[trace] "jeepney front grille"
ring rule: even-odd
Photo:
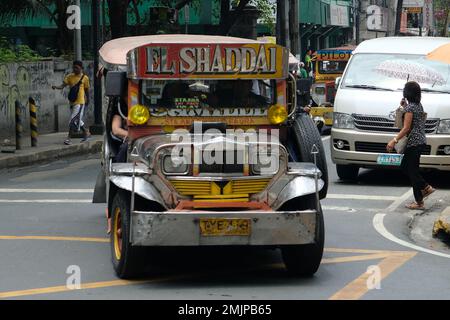
[[[401,130],[395,126],[395,121],[384,117],[379,116],[365,115],[353,114],[354,123],[356,129],[364,131],[387,132],[395,133]],[[426,119],[425,132],[429,134],[435,133],[439,123],[439,119]]]
[[[193,196],[194,198],[223,199],[246,198],[251,194],[261,193],[267,186],[270,180],[265,178],[263,179],[233,180],[216,182],[212,181],[190,180],[169,180],[179,194],[183,196]]]

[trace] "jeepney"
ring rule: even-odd
[[[336,93],[335,80],[342,75],[354,48],[352,45],[343,47],[324,49],[319,50],[314,54],[313,59],[315,67],[314,78],[314,82],[311,88],[311,97],[314,102],[310,112],[311,116],[317,125],[319,132],[325,126],[331,127],[333,122],[333,110],[334,98]]]
[[[324,151],[320,136],[308,115],[296,113],[295,79],[288,71],[288,50],[280,46],[247,39],[215,36],[159,35],[116,39],[108,42],[100,49],[100,61],[107,71],[105,79],[106,94],[108,101],[105,123],[106,128],[102,158],[102,169],[98,176],[93,201],[107,203],[107,214],[112,223],[110,239],[113,266],[119,278],[137,277],[145,264],[143,250],[156,247],[218,246],[260,246],[280,249],[287,270],[294,275],[313,275],[319,267],[324,246],[324,223],[320,200],[326,196],[328,180]],[[127,110],[118,112],[128,125],[127,160],[121,163],[114,161],[118,148],[118,140],[112,139],[111,128],[113,110],[123,107]]]

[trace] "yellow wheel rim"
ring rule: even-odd
[[[113,229],[114,243],[114,250],[116,259],[119,260],[121,259],[122,241],[122,232],[121,219],[121,215],[120,208],[116,208],[115,210],[114,219]]]

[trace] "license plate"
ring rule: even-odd
[[[204,218],[200,220],[200,232],[202,236],[249,236],[251,233],[251,219],[223,218]]]
[[[400,166],[403,158],[403,155],[401,154],[382,154],[378,156],[377,160],[377,164],[381,165],[392,166]]]

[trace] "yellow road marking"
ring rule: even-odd
[[[93,242],[108,243],[110,239],[106,238],[84,237],[77,237],[57,236],[0,236],[0,240],[37,240],[58,241],[70,241],[89,242]]]
[[[338,248],[325,248],[324,250],[325,252],[342,253],[380,253],[391,252],[393,251],[376,250],[360,249],[356,249]]]
[[[324,258],[321,263],[328,264],[338,263],[353,262],[369,260],[373,260],[385,258],[389,254],[385,253],[378,253],[374,254],[361,255],[353,256],[340,257],[332,258]]]
[[[381,281],[390,274],[416,255],[417,252],[356,249],[340,248],[325,248],[324,252],[341,253],[353,253],[358,255],[329,258],[323,258],[321,264],[333,264],[371,260],[384,259],[377,265],[381,271]],[[349,300],[358,299],[368,292],[367,281],[370,274],[364,273],[330,297],[329,300]],[[192,277],[194,275],[178,275],[152,279],[132,281],[124,280],[117,280],[98,282],[94,282],[82,284],[80,289],[91,289],[139,284],[145,283],[160,282]],[[86,242],[109,243],[109,238],[81,237],[53,236],[0,236],[0,240],[36,240],[59,241],[73,241]],[[73,291],[65,286],[55,286],[53,287],[39,288],[14,291],[0,292],[0,298],[9,298],[23,296]],[[274,268],[284,268],[284,264],[274,264],[267,266]]]
[[[141,284],[158,282],[174,280],[187,277],[186,275],[182,276],[170,276],[161,278],[142,280],[136,280],[132,281],[128,280],[117,280],[97,282],[93,282],[82,284],[80,289],[70,289],[66,286],[59,286],[39,288],[23,290],[14,291],[0,292],[0,299],[10,298],[24,296],[55,293],[73,291],[89,289],[93,289],[109,287],[123,286]]]
[[[329,300],[354,300],[359,299],[370,290],[367,285],[367,280],[371,275],[368,273],[364,273],[330,297]],[[388,256],[384,259],[377,265],[381,271],[381,280],[385,279],[390,274],[416,255],[418,252],[396,252]]]

